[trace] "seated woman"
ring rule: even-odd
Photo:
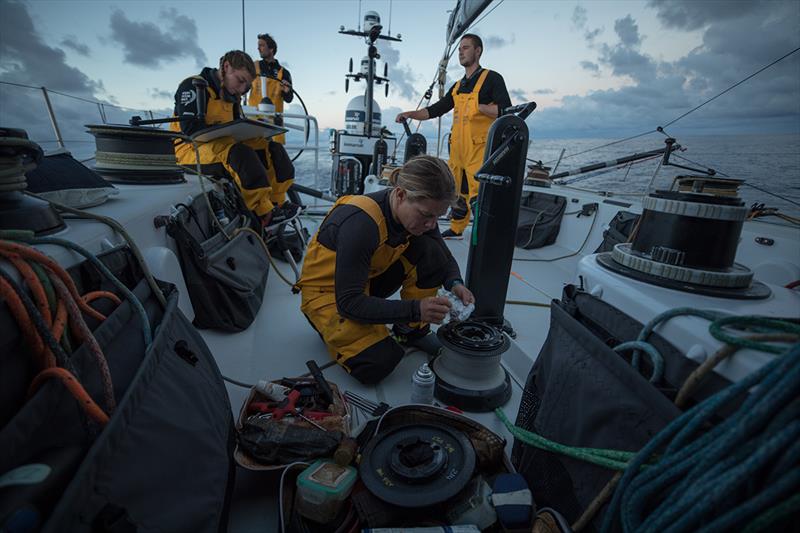
[[[264,226],[273,227],[297,216],[300,207],[286,200],[286,192],[294,180],[294,168],[283,146],[264,138],[256,138],[241,142],[237,142],[228,136],[198,145],[201,168],[204,173],[226,177],[233,180],[241,192],[248,208],[260,217]],[[181,83],[175,95],[174,116],[182,117],[180,121],[169,125],[171,129],[190,135],[209,126],[244,118],[240,103],[241,96],[246,93],[256,75],[252,59],[243,51],[230,51],[220,58],[219,69],[205,67],[199,76],[189,77]],[[192,166],[196,165],[196,155],[192,145],[181,140],[175,140],[175,152],[179,164]],[[199,77],[207,82],[204,119],[199,118],[198,101],[193,79]]]
[[[450,308],[449,299],[435,296],[440,285],[452,291],[466,304],[474,302],[474,296],[463,284],[457,263],[444,243],[438,228],[438,219],[457,198],[453,176],[445,161],[429,156],[418,156],[393,173],[390,180],[393,188],[365,195],[341,197],[334,205],[309,245],[298,285],[302,292],[301,309],[325,342],[332,357],[362,383],[376,383],[388,375],[404,356],[404,349],[390,333],[385,324],[394,324],[394,333],[408,344],[421,346],[420,340],[435,340],[434,334],[429,334],[429,323],[441,323]],[[387,300],[396,290],[400,289],[401,300]]]

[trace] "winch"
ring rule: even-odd
[[[444,403],[455,406],[466,411],[479,412],[487,412],[506,403],[511,395],[510,379],[508,373],[501,365],[501,356],[510,346],[510,339],[500,331],[488,323],[472,320],[460,322],[449,322],[438,329],[437,335],[443,346],[442,353],[433,361],[433,370],[437,377],[434,392],[434,396]]]
[[[597,260],[602,266],[619,274],[644,282],[682,291],[723,298],[759,299],[768,298],[771,292],[766,285],[753,279],[753,272],[745,266],[734,261],[743,224],[750,210],[738,196],[711,194],[704,192],[657,191],[644,198],[643,210],[633,242],[616,244],[612,251],[598,254]],[[714,178],[704,178],[702,182],[714,182]],[[695,187],[693,191],[704,189]]]
[[[369,491],[385,502],[405,508],[425,507],[443,502],[458,494],[467,484],[471,478],[476,464],[475,452],[467,436],[461,432],[439,424],[427,423],[400,426],[372,438],[364,449],[359,470],[360,477]]]

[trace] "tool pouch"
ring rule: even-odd
[[[236,332],[246,329],[252,322],[261,306],[270,266],[269,259],[257,235],[243,229],[254,229],[257,233],[261,230],[241,202],[239,194],[227,187],[224,195],[215,191],[208,193],[208,203],[201,193],[188,205],[181,205],[178,213],[171,217],[167,225],[167,232],[176,242],[183,275],[195,314],[194,325],[199,328]],[[220,232],[213,218],[223,211],[228,221],[224,226],[226,236]]]

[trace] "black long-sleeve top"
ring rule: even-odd
[[[379,245],[379,233],[377,225],[367,213],[356,206],[345,204],[334,209],[320,228],[317,238],[320,244],[336,252],[335,279],[335,292],[337,308],[341,316],[363,323],[392,323],[415,322],[420,320],[420,300],[390,300],[365,294],[372,257]],[[386,242],[391,246],[398,246],[415,237],[410,235],[392,216],[389,201],[389,189],[366,195],[378,203],[387,222],[388,237]],[[461,281],[459,267],[446,246],[437,227],[425,234],[437,238],[449,259],[442,267],[445,288],[450,289],[456,280]]]
[[[490,70],[480,90],[478,97],[479,104],[487,104],[494,103],[498,105],[500,110],[510,106],[511,102],[503,77],[498,73]],[[457,94],[468,94],[472,92],[483,69],[479,68],[468,78],[465,76],[459,81],[452,85],[443,98],[427,108],[430,118],[435,118],[445,114],[454,108],[454,102],[452,94],[453,87],[458,84]]]
[[[175,94],[175,103],[174,112],[175,116],[182,117],[180,121],[181,130],[185,135],[190,135],[209,126],[205,121],[198,118],[198,101],[196,91],[191,77],[181,82]],[[203,78],[218,97],[234,104],[231,121],[243,116],[239,99],[231,95],[221,87],[221,83],[217,74],[217,69],[206,67],[201,72],[199,76]],[[211,93],[207,88],[203,113],[207,111]]]
[[[276,58],[268,64],[263,58],[259,63],[260,72],[265,73],[269,77],[277,79],[278,73],[281,68],[283,68],[283,75],[282,79],[289,83],[291,86],[292,82],[291,72],[287,68],[282,66]],[[283,101],[286,103],[292,103],[294,96],[294,92],[291,90],[285,93],[281,93]]]

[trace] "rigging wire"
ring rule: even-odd
[[[745,181],[742,185],[750,187],[775,197],[799,207],[800,207],[800,203],[787,197],[774,193]],[[673,156],[699,166],[708,167],[708,165],[703,164],[677,154],[673,152]],[[716,168],[715,169],[716,173],[721,176],[730,178],[730,175]]]
[[[779,58],[750,75],[709,99],[699,105],[667,123],[664,127],[667,127],[695,111],[719,97],[745,82],[790,56],[799,51],[800,51],[800,47],[798,47]]]

